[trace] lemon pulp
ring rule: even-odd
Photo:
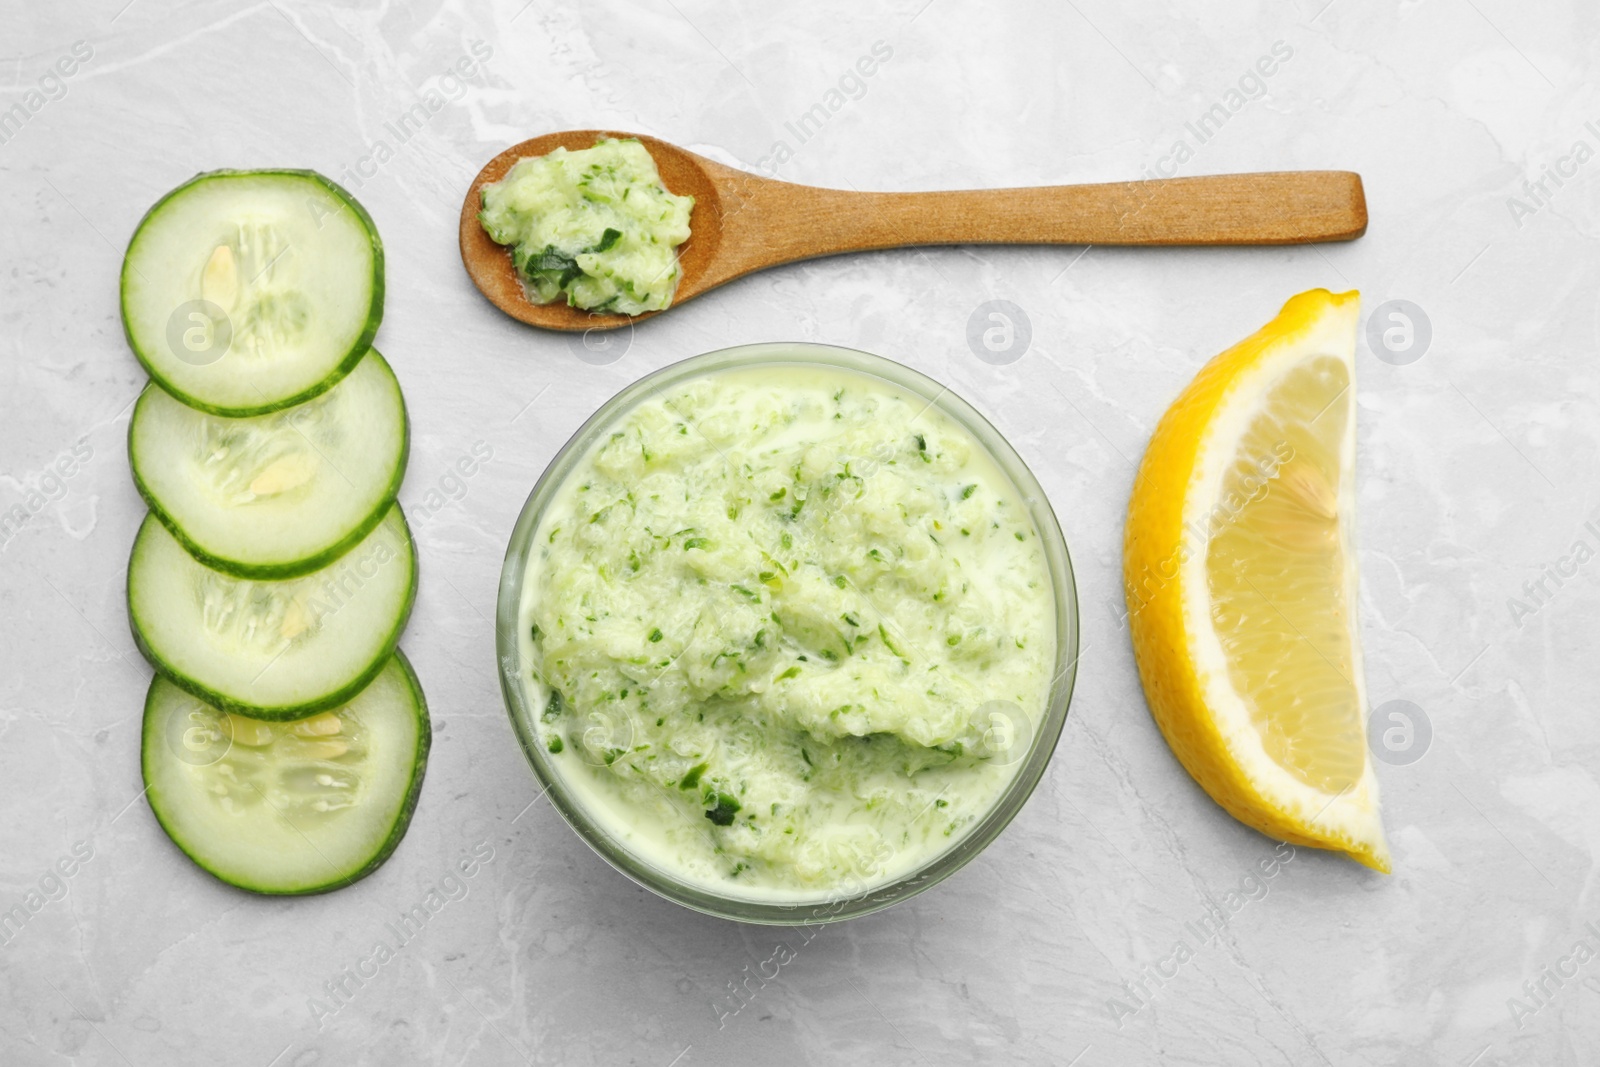
[[[1205,563],[1214,623],[1235,691],[1242,697],[1267,755],[1305,784],[1330,794],[1344,791],[1362,776],[1365,760],[1355,668],[1349,562],[1338,507],[1341,455],[1351,408],[1340,401],[1351,385],[1347,369],[1340,360],[1320,356],[1293,369],[1269,392],[1223,480],[1223,501],[1232,493],[1247,501],[1236,519],[1211,535]],[[1260,456],[1277,465],[1272,477],[1262,481]]]

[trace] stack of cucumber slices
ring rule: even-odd
[[[396,498],[409,454],[406,408],[394,371],[372,345],[385,301],[383,248],[371,218],[341,187],[310,171],[273,170],[204,173],[171,192],[150,210],[132,237],[121,276],[121,307],[127,340],[152,379],[134,406],[128,445],[134,481],[150,510],[136,537],[128,569],[128,608],[135,641],[157,671],[145,702],[141,762],[150,806],[170,838],[201,867],[231,885],[267,894],[311,894],[347,885],[376,869],[399,844],[418,799],[432,734],[425,699],[398,641],[413,604],[418,574],[414,543]]]

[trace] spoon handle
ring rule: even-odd
[[[762,257],[769,264],[845,252],[904,246],[957,244],[1272,245],[1354,240],[1365,232],[1367,213],[1360,175],[1342,171],[1298,171],[1192,177],[1116,183],[967,191],[904,193],[855,192],[769,182],[749,191],[754,210],[744,218],[762,229]]]

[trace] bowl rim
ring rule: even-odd
[[[964,398],[928,375],[892,360],[855,349],[812,342],[762,342],[717,349],[674,362],[633,381],[608,399],[577,429],[546,466],[523,505],[509,537],[498,586],[495,627],[498,676],[508,718],[533,774],[565,822],[596,854],[635,883],[668,900],[701,913],[736,921],[782,926],[816,925],[873,913],[924,891],[960,870],[1003,832],[1041,782],[1064,728],[1076,680],[1080,641],[1079,608],[1074,572],[1066,542],[1043,487],[1004,436]],[[651,394],[667,386],[721,372],[760,366],[819,366],[865,375],[920,396],[969,433],[1012,485],[1039,534],[1052,583],[1056,617],[1057,655],[1047,702],[1027,755],[987,812],[957,840],[902,877],[854,891],[788,903],[719,894],[654,865],[614,840],[569,792],[530,725],[535,717],[520,671],[520,609],[529,550],[544,513],[571,472],[602,433]]]

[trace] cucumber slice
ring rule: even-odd
[[[325,391],[354,367],[371,344],[381,318],[384,292],[384,259],[381,241],[371,219],[347,191],[312,171],[264,170],[204,172],[168,194],[149,210],[130,241],[121,276],[121,315],[129,344],[152,378],[185,404],[216,414],[242,417],[280,409]]]
[[[182,404],[152,382],[140,397],[130,423],[128,447],[135,483],[153,513],[195,558],[218,570],[240,577],[278,579],[307,574],[343,554],[381,521],[399,489],[408,451],[407,417],[400,387],[386,361],[372,348],[348,377],[326,393],[287,410],[248,418],[226,418],[201,412]]]
[[[143,721],[141,761],[148,802],[165,832],[196,864],[226,883],[262,894],[313,894],[348,885],[377,869],[395,849],[407,829],[421,789],[431,740],[431,727],[423,694],[409,663],[397,651],[370,684],[347,703],[308,719],[279,725],[231,714],[199,700],[157,674],[148,690]]]
[[[242,580],[211,569],[192,557],[153,515],[147,516],[136,537],[128,572],[129,614],[135,641],[151,664],[177,686],[224,709],[274,721],[300,718],[349,700],[380,671],[394,650],[414,600],[417,574],[414,545],[398,504],[393,504],[381,522],[348,552],[325,567],[299,578],[276,581]]]

